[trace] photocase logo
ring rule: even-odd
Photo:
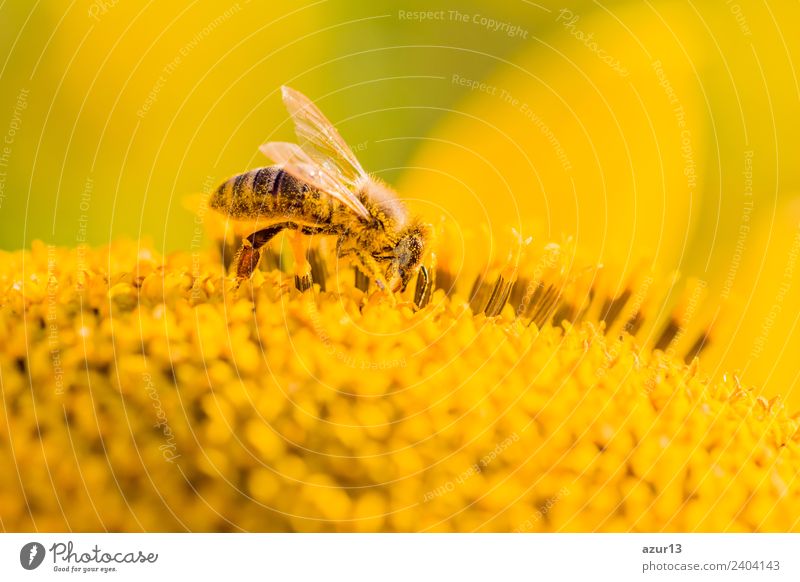
[[[23,568],[27,570],[33,570],[40,566],[45,557],[45,549],[43,545],[37,542],[30,542],[23,546],[20,552],[20,562]]]

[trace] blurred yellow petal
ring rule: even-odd
[[[403,191],[422,193],[467,230],[482,226],[492,234],[513,226],[524,233],[535,232],[548,239],[573,234],[579,247],[590,250],[598,263],[611,258],[622,264],[647,254],[662,266],[675,265],[683,253],[694,219],[691,208],[702,194],[704,175],[696,169],[703,166],[708,135],[702,98],[696,89],[695,69],[702,66],[704,55],[690,46],[698,28],[688,9],[679,5],[659,6],[660,15],[644,5],[634,4],[608,11],[553,11],[551,33],[512,60],[499,63],[499,71],[483,83],[453,74],[449,81],[464,86],[465,99],[421,148],[403,185]],[[468,248],[471,256],[498,252],[476,236]]]

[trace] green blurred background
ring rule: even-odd
[[[663,1],[466,2],[410,1],[379,3],[363,1],[276,2],[140,2],[105,0],[32,3],[12,0],[0,5],[1,86],[0,101],[0,248],[28,248],[35,238],[58,245],[103,244],[119,237],[148,238],[163,250],[188,249],[195,235],[195,217],[187,208],[187,197],[209,189],[230,175],[267,163],[256,150],[262,142],[294,137],[279,95],[279,85],[289,84],[313,98],[354,146],[365,167],[392,182],[413,207],[434,222],[443,216],[463,237],[453,260],[482,262],[507,252],[500,241],[512,226],[543,241],[573,236],[589,261],[618,264],[623,273],[644,256],[661,270],[701,279],[709,297],[697,317],[712,317],[723,302],[731,306],[704,360],[709,372],[738,368],[770,394],[780,393],[799,403],[797,366],[791,359],[799,347],[800,281],[795,268],[800,242],[800,163],[796,141],[800,126],[800,86],[795,64],[800,62],[800,4],[731,0],[703,3]],[[683,285],[663,291],[665,311]]]
[[[316,100],[351,144],[358,145],[365,166],[394,180],[419,144],[403,138],[428,136],[439,119],[465,96],[466,89],[448,82],[453,70],[481,79],[531,41],[491,32],[477,24],[438,20],[422,22],[399,17],[400,13],[433,10],[431,2],[378,3],[345,1],[307,2],[156,2],[75,2],[68,11],[61,2],[43,2],[33,10],[28,2],[6,2],[2,9],[2,49],[7,58],[2,73],[1,120],[11,117],[19,89],[30,91],[20,130],[15,140],[2,208],[3,224],[0,245],[12,249],[28,246],[34,238],[74,245],[81,212],[80,197],[91,179],[88,237],[91,243],[106,243],[110,237],[151,235],[157,244],[171,250],[185,247],[193,232],[192,216],[183,209],[182,196],[202,190],[206,180],[216,183],[230,175],[268,162],[256,150],[265,140],[294,138],[280,99],[279,86],[288,83]],[[499,20],[520,22],[535,33],[547,13],[520,3],[505,7],[466,2],[458,10],[467,14],[486,13]]]

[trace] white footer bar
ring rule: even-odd
[[[1,534],[0,539],[0,580],[171,580],[189,575],[204,580],[224,577],[230,580],[397,581],[582,580],[723,580],[769,581],[800,580],[800,534],[285,534]]]

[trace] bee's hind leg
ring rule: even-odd
[[[286,223],[280,223],[255,232],[243,239],[242,243],[234,258],[232,265],[232,271],[236,278],[240,280],[249,278],[256,269],[261,258],[263,246],[283,230],[288,227]]]

